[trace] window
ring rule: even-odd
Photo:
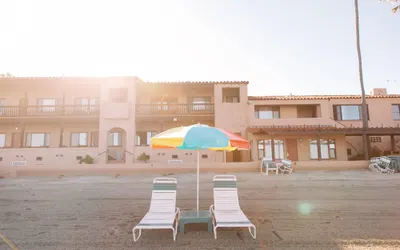
[[[400,104],[396,104],[392,105],[392,114],[393,120],[400,120]]]
[[[91,111],[96,110],[97,106],[98,104],[99,106],[99,99],[95,98],[91,98],[88,97],[84,98],[76,98],[75,101],[75,109],[79,109],[83,111]]]
[[[71,133],[71,143],[70,143],[72,147],[84,146],[88,146],[88,133]]]
[[[204,111],[208,109],[209,105],[205,105],[208,104],[211,102],[211,98],[209,97],[194,97],[192,100],[192,111]]]
[[[280,110],[279,106],[255,106],[255,117],[258,119],[279,119],[280,117]]]
[[[42,161],[43,159],[43,157],[39,156],[37,156],[36,159],[36,161]]]
[[[109,132],[108,135],[108,146],[122,146],[122,133],[120,132]]]
[[[375,143],[381,143],[382,141],[382,137],[378,136],[371,136],[370,138],[370,142]]]
[[[172,108],[176,108],[176,106],[174,107],[171,106],[171,104],[177,104],[178,102],[178,98],[176,97],[153,97],[151,100],[152,107],[152,111],[156,111],[154,112],[161,111],[167,111],[171,109]]]
[[[178,159],[178,155],[172,155],[172,159]]]
[[[42,107],[40,107],[40,112],[54,112],[56,111],[56,107],[57,101],[56,99],[38,99],[38,105]]]
[[[109,101],[115,103],[123,103],[127,102],[128,96],[128,89],[126,88],[111,88],[113,89],[109,89]]]
[[[5,147],[6,141],[6,134],[0,134],[0,148],[1,148]]]
[[[46,133],[28,133],[26,136],[26,146],[29,147],[48,147],[50,144],[50,134]]]
[[[240,89],[238,88],[223,88],[222,91],[222,99],[224,103],[239,103],[240,101],[240,97],[239,99],[240,93]]]
[[[349,120],[361,120],[362,118],[362,109],[361,105],[334,105],[334,116],[335,120],[344,120],[342,121]],[[368,118],[369,120],[369,114],[368,116],[369,111],[368,110],[368,105],[367,108],[367,112]]]
[[[271,140],[261,140],[259,141],[258,142],[258,151],[259,159],[261,159],[264,157],[266,157],[268,159],[272,160],[272,153]],[[275,159],[284,159],[285,151],[284,145],[284,141],[282,140],[274,140],[274,144],[275,144],[274,148],[275,152]]]
[[[206,154],[202,154],[202,159],[208,159],[208,155]]]
[[[351,149],[347,149],[347,154],[348,156],[352,155],[352,150]]]
[[[320,141],[321,159],[336,159],[336,149],[335,140],[333,139],[324,140],[326,139],[320,139]],[[318,159],[318,147],[317,140],[310,140],[310,159]]]
[[[159,133],[157,132],[137,132],[136,139],[136,146],[150,146],[151,144],[151,138]]]

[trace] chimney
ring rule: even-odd
[[[387,89],[385,88],[374,88],[370,91],[370,95],[377,96],[387,95]]]

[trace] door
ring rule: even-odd
[[[288,139],[286,140],[287,146],[287,158],[290,160],[294,161],[298,161],[298,152],[297,143],[297,139]]]
[[[21,145],[22,139],[22,133],[20,132],[13,132],[12,134],[12,138],[11,147],[14,148],[20,148],[23,146]]]
[[[233,152],[233,162],[241,162],[241,151],[236,150],[234,151]]]

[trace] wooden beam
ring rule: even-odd
[[[318,133],[316,134],[317,142],[317,147],[318,157],[318,161],[322,160],[321,159],[321,151],[320,138],[320,134]]]
[[[271,135],[271,149],[272,161],[273,161],[277,160],[275,158],[275,148],[274,135]]]
[[[394,151],[396,151],[396,144],[395,140],[394,135],[390,135],[391,145],[391,149],[392,153]]]

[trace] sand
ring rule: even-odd
[[[134,243],[132,237],[132,228],[142,217],[148,209],[151,192],[151,181],[157,175],[149,174],[137,176],[120,176],[116,178],[111,176],[82,177],[28,177],[13,179],[0,179],[0,233],[21,249],[150,249],[328,249],[400,249],[400,174],[387,175],[364,171],[347,171],[339,172],[315,171],[313,172],[297,172],[290,175],[272,175],[266,176],[256,173],[237,173],[240,200],[243,211],[257,227],[257,240],[253,240],[246,229],[232,229],[220,230],[216,241],[204,224],[186,226],[186,232],[178,234],[177,241],[173,242],[171,232],[167,230],[155,230],[144,231],[139,241]],[[179,174],[171,176],[178,179],[178,193],[177,204],[182,210],[196,207],[195,174]],[[201,174],[200,208],[207,209],[212,203],[212,173]],[[11,249],[3,242],[0,238],[0,249]]]

